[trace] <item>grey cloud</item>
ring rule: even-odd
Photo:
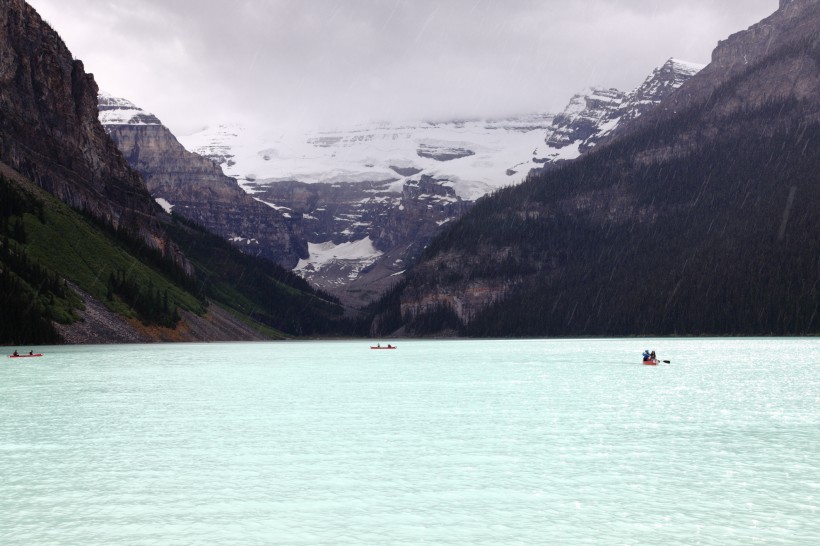
[[[718,41],[776,10],[777,0],[691,0],[683,4],[657,0],[586,0],[574,1],[522,0],[205,0],[71,0],[29,0],[59,32],[104,87],[151,110],[176,131],[184,132],[202,125],[231,119],[252,120],[271,125],[339,123],[368,119],[458,117],[560,110],[574,92],[593,84],[629,89],[639,83],[652,69],[672,56],[704,63]]]

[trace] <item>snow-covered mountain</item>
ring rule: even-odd
[[[473,200],[500,186],[516,182],[526,175],[532,150],[543,144],[544,133],[552,122],[552,115],[541,114],[505,120],[476,120],[441,122],[374,123],[335,131],[307,133],[277,133],[273,131],[257,131],[237,126],[224,126],[179,138],[186,147],[221,164],[225,173],[236,178],[249,191],[280,181],[297,181],[307,183],[336,183],[392,181],[396,190],[408,179],[417,179],[423,174],[448,181],[460,198]]]
[[[442,226],[458,217],[478,198],[498,188],[521,182],[532,169],[545,167],[576,158],[660,102],[702,67],[670,58],[630,94],[614,89],[593,88],[573,97],[565,110],[557,115],[542,113],[503,119],[433,122],[377,123],[324,132],[280,132],[274,127],[255,129],[238,126],[221,126],[178,138],[187,149],[212,159],[250,195],[300,222],[311,257],[301,260],[295,269],[318,286],[331,291],[348,293],[357,284],[368,285],[350,299],[364,301],[377,295],[404,268]]]
[[[545,142],[546,147],[544,152],[536,151],[534,161],[544,165],[552,164],[564,160],[573,159],[597,145],[602,139],[618,133],[619,129],[653,108],[662,100],[673,92],[705,66],[672,58],[660,67],[655,69],[642,84],[630,93],[626,93],[613,88],[590,88],[572,97],[569,104],[561,114],[555,116],[552,125],[548,128]]]
[[[299,219],[309,246],[310,258],[300,261],[296,270],[314,284],[356,304],[376,296],[385,289],[443,226],[463,214],[474,200],[497,188],[520,182],[535,165],[533,151],[544,147],[544,134],[552,122],[552,115],[540,114],[508,119],[404,123],[375,123],[338,131],[273,134],[236,127],[221,127],[179,139],[187,148],[214,160],[253,197]]]
[[[98,117],[101,123],[104,127],[126,125],[161,125],[160,120],[154,115],[145,111],[126,99],[114,96],[101,90],[98,94],[98,107],[99,113]]]
[[[167,212],[171,210],[206,227],[210,231],[223,237],[248,254],[261,256],[289,268],[295,266],[299,260],[307,255],[307,246],[298,224],[278,211],[254,199],[240,188],[235,180],[225,175],[220,168],[211,161],[185,149],[157,117],[143,110],[127,100],[102,93],[97,96],[99,118],[106,131],[130,165],[141,174],[151,195]]]
[[[236,178],[245,189],[252,193],[273,183],[288,181],[315,183],[393,182],[398,189],[405,181],[425,175],[446,181],[460,198],[471,201],[497,188],[518,182],[533,168],[577,157],[608,135],[654,106],[701,69],[704,65],[671,59],[657,69],[637,88],[629,93],[615,89],[589,88],[574,96],[564,111],[557,115],[544,113],[499,120],[465,120],[442,122],[373,123],[334,131],[303,133],[279,133],[274,129],[256,130],[239,126],[220,126],[179,138],[186,148],[217,162],[226,174]]]

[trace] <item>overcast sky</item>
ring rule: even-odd
[[[83,60],[87,71],[93,73],[101,89],[128,99],[156,115],[176,134],[187,134],[205,126],[228,121],[265,124],[285,128],[296,125],[317,127],[371,120],[435,119],[498,116],[519,113],[561,111],[573,94],[591,85],[631,90],[670,57],[706,63],[718,41],[751,25],[778,9],[774,0],[458,0],[27,0],[63,37],[75,57]]]

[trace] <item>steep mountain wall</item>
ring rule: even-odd
[[[86,73],[82,62],[74,59],[57,33],[24,0],[4,0],[0,5],[0,160],[20,172],[51,193],[77,209],[85,210],[117,227],[126,226],[155,247],[164,246],[162,232],[154,218],[158,210],[138,174],[130,169],[97,120],[97,86],[92,75]]]
[[[551,168],[566,160],[572,160],[626,130],[637,119],[651,111],[702,69],[703,65],[678,60],[673,58],[654,70],[639,87],[628,93],[613,89],[592,88],[574,96],[563,112],[556,116],[546,131],[545,148],[537,150],[533,161]]]
[[[717,118],[725,117],[742,109],[757,108],[769,101],[787,97],[813,100],[816,96],[819,83],[817,61],[801,53],[810,51],[820,38],[820,0],[795,0],[780,3],[780,10],[744,31],[736,33],[719,43],[713,53],[711,63],[694,77],[647,119],[646,123],[653,123],[659,117],[668,117],[689,108],[707,105],[709,114]],[[733,97],[714,96],[725,86],[743,80],[743,86],[732,87]]]
[[[235,244],[239,249],[248,254],[261,256],[289,268],[295,266],[298,260],[307,256],[307,249],[298,219],[286,218],[281,212],[253,198],[245,192],[212,161],[186,150],[175,137],[156,117],[137,108],[126,100],[100,95],[99,100],[100,118],[109,134],[130,165],[141,173],[152,196],[161,199],[177,213],[198,223]]]

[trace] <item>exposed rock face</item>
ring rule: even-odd
[[[187,151],[156,117],[143,111],[124,99],[99,95],[100,118],[109,134],[130,165],[141,173],[151,194],[167,207],[231,241],[245,253],[262,256],[291,269],[299,259],[307,256],[307,247],[301,234],[298,216],[286,218],[281,212],[255,199],[242,190],[233,178],[227,177],[213,161]]]
[[[625,127],[637,118],[650,112],[654,109],[665,99],[703,69],[705,65],[688,62],[672,58],[663,65],[655,70],[643,83],[626,97],[619,111],[613,118],[618,120],[615,126],[601,132],[600,137],[605,137],[610,134],[617,134],[619,128]]]
[[[551,127],[547,128],[547,135],[545,139],[546,149],[538,152],[535,161],[546,165],[575,158],[599,144],[608,137],[617,134],[639,117],[649,112],[702,69],[703,65],[673,59],[669,59],[665,64],[658,68],[637,88],[628,94],[615,89],[592,88],[574,96],[562,114],[555,116]]]
[[[434,312],[437,308],[446,307],[450,309],[465,323],[470,321],[482,311],[495,302],[503,299],[521,280],[515,277],[501,278],[481,278],[467,279],[461,278],[456,282],[448,281],[448,278],[458,278],[465,268],[480,268],[482,262],[500,262],[509,256],[511,249],[499,249],[488,246],[472,256],[466,256],[458,252],[443,253],[430,260],[421,263],[414,271],[414,275],[435,279],[439,281],[435,287],[418,285],[413,282],[403,293],[400,306],[401,314],[406,320],[411,320],[425,313]]]
[[[131,170],[97,120],[97,86],[92,75],[85,73],[82,62],[75,60],[55,31],[23,0],[4,0],[0,5],[0,159],[48,191],[75,208],[85,210],[115,226],[128,226],[154,247],[163,248],[166,243],[154,215],[159,211],[137,173]]]
[[[785,116],[775,116],[768,127],[747,127],[740,123],[728,122],[742,120],[743,114],[764,107],[768,104],[786,99],[809,103],[817,100],[817,91],[820,87],[820,65],[812,52],[820,41],[820,0],[793,0],[789,2],[781,2],[779,10],[748,29],[734,34],[719,43],[712,55],[712,62],[659,106],[626,128],[627,132],[638,131],[685,112],[691,126],[672,142],[659,141],[642,152],[638,160],[648,164],[683,156],[706,145],[717,136],[730,130],[742,133],[749,130],[772,132],[795,121]],[[820,118],[820,112],[816,110],[812,113],[800,112],[800,121],[808,122]]]
[[[255,186],[256,194],[266,201],[274,202],[302,218],[304,232],[312,250],[310,259],[301,261],[295,270],[313,284],[338,296],[346,303],[359,305],[376,296],[390,285],[379,281],[405,269],[443,225],[462,215],[471,204],[456,196],[448,180],[422,175],[404,182],[400,193],[391,189],[392,182],[317,184],[286,182]],[[357,288],[351,292],[347,286],[358,279]],[[368,289],[365,285],[375,282],[378,288]],[[363,241],[370,241],[367,245],[352,246]],[[371,267],[377,260],[381,263],[378,268]]]
[[[752,70],[759,72],[754,79],[757,88],[741,88],[736,100],[721,101],[721,110],[712,111],[712,115],[725,116],[744,108],[757,107],[772,99],[793,97],[799,100],[815,98],[818,87],[818,80],[810,74],[818,73],[810,65],[793,56],[798,62],[777,62],[771,60],[771,55],[780,51],[788,55],[787,48],[806,51],[819,39],[820,19],[820,0],[781,0],[778,11],[746,30],[732,35],[718,44],[712,55],[712,62],[666,102],[653,116],[669,116],[685,108],[706,103],[720,87]],[[766,66],[759,66],[760,62],[766,62]]]
[[[421,143],[417,150],[417,155],[420,157],[433,159],[442,162],[458,159],[475,155],[475,152],[467,148],[444,144],[428,143]]]
[[[626,97],[626,93],[613,89],[592,88],[572,97],[569,104],[562,114],[555,117],[551,130],[545,140],[548,146],[559,149],[570,145],[585,146],[590,138],[599,133],[603,124],[608,120],[615,118],[615,113],[618,112]]]

